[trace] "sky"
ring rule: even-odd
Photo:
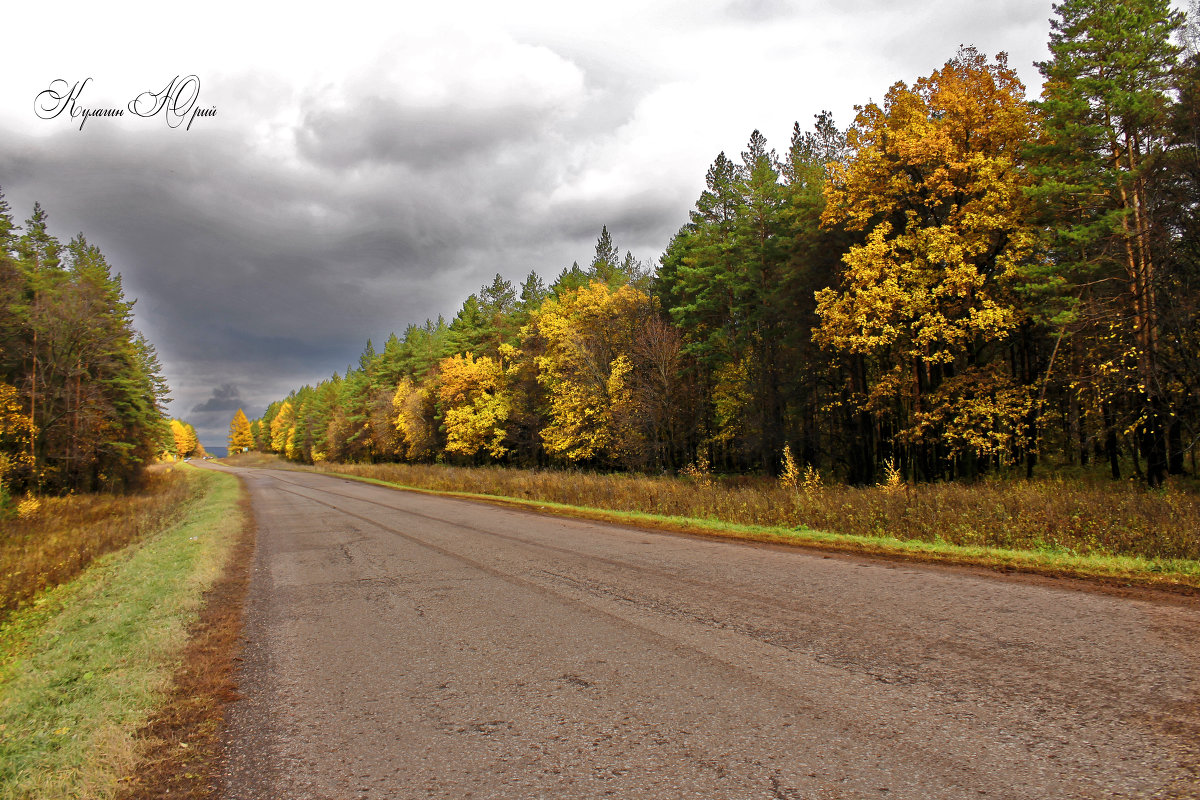
[[[929,75],[966,43],[991,56],[1003,50],[1034,96],[1041,84],[1034,62],[1045,58],[1052,0],[727,0],[477,3],[366,3],[344,0],[306,14],[303,4],[22,3],[5,11],[6,49],[0,89],[0,187],[20,223],[38,200],[49,214],[50,231],[64,241],[81,232],[107,256],[135,303],[135,323],[157,348],[173,396],[168,413],[192,422],[206,446],[224,445],[231,416],[239,406],[255,418],[270,401],[355,363],[369,337],[380,347],[388,335],[442,314],[451,319],[465,298],[498,273],[518,285],[532,269],[549,282],[574,261],[589,263],[602,226],[637,259],[656,262],[703,189],[706,170],[720,151],[736,159],[755,128],[784,153],[795,121],[807,128],[824,109],[843,127],[853,121],[854,106],[882,100],[891,84]],[[126,109],[123,117],[70,117],[70,90],[78,85],[74,109]],[[155,94],[175,97],[181,115],[156,105]]]

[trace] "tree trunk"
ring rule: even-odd
[[[1168,430],[1168,445],[1169,449],[1168,464],[1168,474],[1173,475],[1184,475],[1184,462],[1182,424],[1177,418],[1171,421]]]
[[[1102,410],[1105,426],[1105,450],[1110,466],[1112,480],[1121,480],[1121,474],[1119,460],[1119,453],[1115,419],[1110,404],[1104,402]]]

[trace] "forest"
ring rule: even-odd
[[[1200,408],[1200,59],[1196,3],[1189,19],[1164,0],[1067,0],[1055,6],[1041,95],[1033,101],[1003,54],[991,59],[966,46],[929,76],[892,85],[882,102],[865,104],[844,130],[825,112],[808,129],[798,123],[782,155],[755,130],[737,160],[719,153],[706,174],[706,188],[656,265],[622,256],[605,227],[588,266],[573,265],[548,283],[534,271],[518,286],[499,276],[466,298],[455,317],[412,324],[377,350],[369,340],[356,366],[270,404],[261,419],[231,423],[231,436],[299,462],[439,461],[668,472],[698,464],[725,471],[775,472],[796,462],[855,485],[876,483],[888,469],[917,481],[969,479],[989,473],[1033,475],[1038,464],[1083,466],[1158,486],[1170,475],[1195,472]]]
[[[119,274],[115,274],[101,252],[80,234],[64,245],[47,231],[47,213],[38,203],[22,227],[15,223],[8,203],[0,193],[0,512],[20,494],[55,494],[137,488],[144,467],[162,452],[168,430],[163,414],[167,389],[154,348],[133,326],[132,302],[125,298]]]

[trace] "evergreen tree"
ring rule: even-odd
[[[824,194],[827,170],[834,165],[844,165],[848,156],[845,132],[839,129],[828,111],[817,114],[812,129],[804,131],[797,122],[781,172],[784,180],[784,205],[781,214],[786,264],[778,291],[783,295],[785,321],[779,342],[784,366],[780,380],[785,401],[785,434],[802,463],[822,467],[833,460],[853,483],[874,483],[874,427],[869,418],[858,411],[853,400],[858,372],[855,359],[837,359],[813,343],[812,331],[818,327],[815,293],[837,282],[842,258],[852,243],[843,226],[820,224],[826,205]]]
[[[16,233],[18,229],[11,216],[11,208],[3,194],[2,187],[0,187],[0,258],[8,256],[12,254],[16,246],[17,237]]]
[[[544,282],[535,271],[531,271],[521,286],[520,294],[513,315],[518,329],[527,323],[531,315],[539,308],[549,294]]]
[[[710,430],[711,441],[744,466],[752,462],[769,471],[774,470],[784,438],[782,380],[784,361],[780,348],[785,329],[790,327],[791,300],[780,292],[788,266],[788,243],[784,228],[784,192],[777,156],[757,129],[752,135],[738,165],[721,153],[708,171],[706,186],[691,216],[691,224],[677,235],[668,249],[656,289],[675,323],[685,331],[687,352],[696,357],[710,403],[704,426]]]
[[[619,251],[613,242],[607,227],[603,225],[601,233],[596,243],[594,256],[586,273],[589,279],[602,281],[612,289],[629,282],[629,277],[623,266],[628,268],[628,264],[621,261]],[[632,261],[631,255],[627,261]]]
[[[589,283],[589,277],[586,271],[580,268],[578,262],[573,262],[571,267],[562,270],[550,287],[549,291],[550,295],[557,299],[561,299],[565,294],[578,290]]]
[[[1099,366],[1089,382],[1106,410],[1122,402],[1131,412],[1141,447],[1147,456],[1147,477],[1152,485],[1160,484],[1167,467],[1165,435],[1172,405],[1159,364],[1161,258],[1163,230],[1149,188],[1151,171],[1163,152],[1168,130],[1169,89],[1179,49],[1172,41],[1184,18],[1171,10],[1169,0],[1066,0],[1053,6],[1057,17],[1051,20],[1050,59],[1037,65],[1046,79],[1041,102],[1042,136],[1031,152],[1038,183],[1034,191],[1052,225],[1055,260],[1059,274],[1067,281],[1068,314],[1063,321],[1077,323],[1097,345],[1103,341],[1102,330],[1120,331],[1112,347],[1091,352],[1085,359]],[[1110,442],[1119,424],[1113,413],[1105,411]],[[1125,353],[1133,351],[1137,365],[1131,372],[1124,369]],[[1110,459],[1116,474],[1115,449],[1110,446]]]
[[[449,345],[454,353],[478,352],[485,349],[487,343],[489,322],[487,315],[479,300],[479,296],[473,293],[467,297],[449,327]]]
[[[114,275],[102,253],[80,234],[64,248],[49,231],[46,211],[37,203],[22,235],[17,238],[5,202],[0,217],[0,307],[0,381],[16,387],[31,432],[22,461],[32,466],[21,478],[21,490],[65,491],[123,487],[137,482],[142,466],[159,451],[163,430],[162,409],[167,391],[154,350],[132,326],[132,302],[125,300],[119,275]]]

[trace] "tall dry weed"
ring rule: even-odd
[[[193,496],[194,485],[181,471],[168,470],[148,475],[142,492],[126,495],[94,494],[39,498],[35,507],[31,504],[27,513],[0,521],[0,619],[44,589],[65,582],[85,569],[96,557],[121,548],[147,534],[161,529],[177,518],[178,507]]]

